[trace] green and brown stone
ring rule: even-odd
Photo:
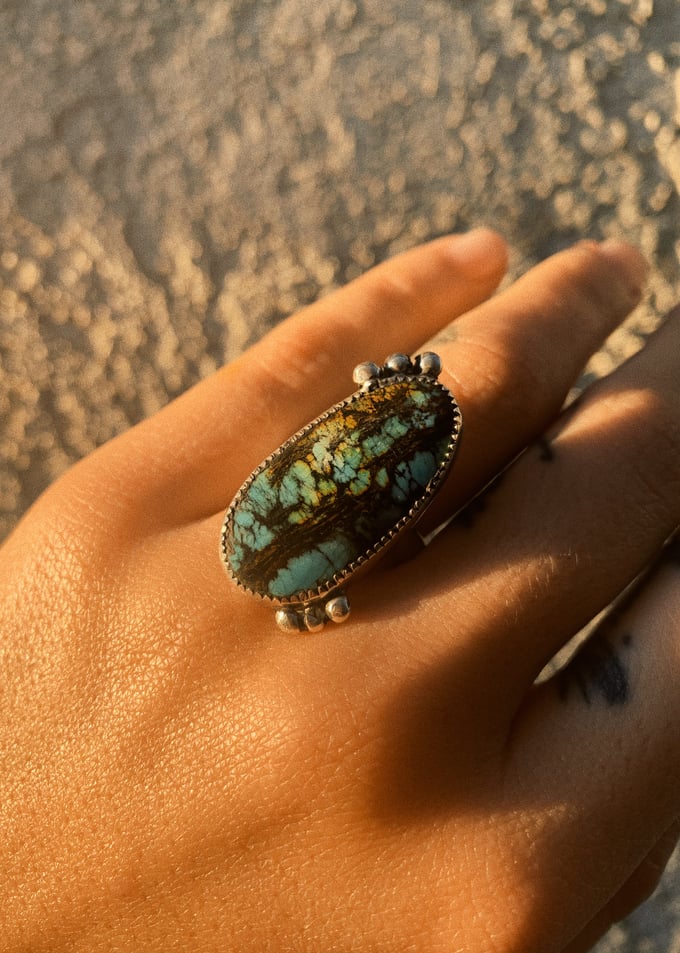
[[[232,574],[245,588],[276,601],[304,601],[309,591],[329,591],[387,539],[404,518],[422,505],[446,469],[459,429],[459,411],[449,392],[435,380],[422,376],[390,378],[371,390],[359,392],[314,421],[258,468],[245,484],[229,510],[222,536],[223,557]]]

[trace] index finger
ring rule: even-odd
[[[395,257],[283,322],[240,357],[115,442],[115,452],[108,447],[87,462],[94,489],[115,470],[124,475],[126,484],[135,488],[129,500],[146,521],[174,525],[202,518],[225,508],[240,483],[260,461],[299,428],[352,391],[351,369],[362,361],[385,357],[393,351],[412,351],[447,324],[491,295],[505,273],[507,254],[504,240],[489,229],[478,229],[467,234],[442,237]]]

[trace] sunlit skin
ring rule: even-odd
[[[586,360],[639,301],[647,269],[637,252],[620,243],[585,243],[559,253],[495,295],[506,268],[506,246],[496,234],[484,230],[437,240],[397,257],[282,324],[235,362],[70,470],[32,508],[0,551],[0,933],[6,953],[213,953],[572,953],[583,950],[652,890],[677,835],[680,769],[680,581],[677,557],[659,560],[645,581],[562,675],[535,688],[543,664],[654,560],[680,521],[680,320],[673,314],[640,353],[561,416],[560,407]],[[253,468],[298,429],[347,395],[354,365],[399,351],[414,353],[446,326],[441,379],[460,403],[466,427],[454,467],[425,518],[424,533],[456,512],[514,460],[502,479],[427,547],[409,546],[352,585],[352,617],[317,634],[290,635],[277,630],[269,607],[236,587],[219,564],[218,541],[225,508]]]

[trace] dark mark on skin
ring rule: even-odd
[[[600,700],[610,707],[621,706],[629,701],[631,692],[628,670],[625,661],[606,637],[599,635],[587,641],[575,656],[557,676],[559,693],[562,700],[567,700],[574,686],[588,705]],[[622,648],[628,649],[632,643],[631,634],[625,634],[620,640]]]
[[[680,566],[680,534],[676,533],[668,542],[665,547],[665,554],[669,562],[673,565]]]
[[[610,610],[597,633],[582,646],[571,661],[556,676],[557,686],[560,697],[566,701],[574,686],[589,706],[599,698],[611,707],[626,704],[630,699],[631,691],[628,665],[622,654],[632,646],[634,637],[628,632],[621,632],[628,608],[655,576],[659,568],[670,565],[680,567],[680,530],[666,542],[659,554],[622,594]]]
[[[456,525],[466,529],[472,528],[476,522],[478,517],[486,510],[486,502],[483,496],[478,496],[469,503],[459,512],[455,518]]]
[[[552,462],[555,458],[555,453],[552,445],[550,441],[547,437],[543,436],[537,440],[537,445],[539,449],[539,460],[546,462]]]
[[[451,324],[438,333],[435,340],[434,339],[431,346],[439,345],[443,343],[449,343],[458,339],[460,335],[459,329],[455,324]]]
[[[476,523],[479,516],[483,514],[488,508],[489,498],[500,485],[504,477],[505,473],[504,471],[497,476],[476,496],[459,511],[452,522],[452,525],[466,529],[473,527]]]

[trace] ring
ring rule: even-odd
[[[461,412],[455,398],[438,379],[442,363],[434,352],[425,352],[412,360],[404,354],[392,354],[381,367],[368,361],[355,367],[353,378],[360,388],[301,429],[262,462],[241,486],[226,512],[220,536],[220,553],[224,568],[238,587],[276,606],[276,623],[287,632],[320,631],[327,621],[344,622],[351,610],[344,586],[385,551],[403,531],[419,519],[441,485],[453,459],[461,431]]]

